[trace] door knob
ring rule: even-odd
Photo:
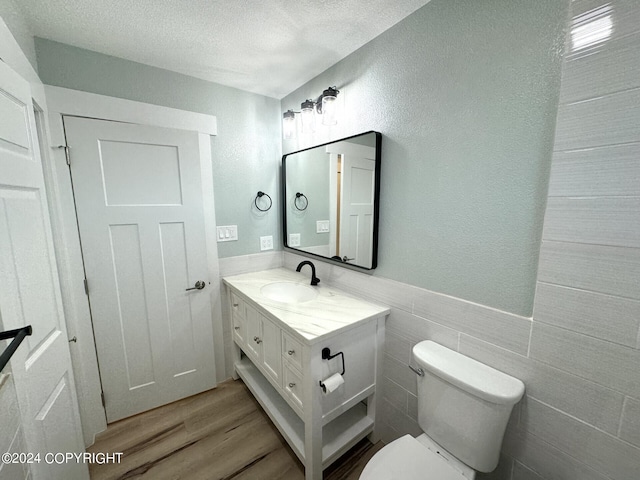
[[[342,261],[346,263],[347,262],[356,259],[354,258],[349,258],[345,255],[344,257],[343,255]]]
[[[185,289],[185,291],[188,291],[196,289],[199,290],[205,288],[205,282],[203,281],[197,281],[193,287]]]

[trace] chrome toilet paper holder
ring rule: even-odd
[[[321,350],[321,356],[323,360],[330,360],[338,356],[341,356],[342,364],[342,370],[341,375],[344,375],[346,370],[345,365],[344,355],[342,351],[332,355],[331,354],[330,348],[326,347]],[[326,388],[323,382],[320,379],[319,384],[325,394],[326,392]]]

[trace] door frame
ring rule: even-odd
[[[106,429],[106,414],[102,403],[99,370],[88,299],[84,289],[84,268],[69,169],[64,148],[59,147],[66,144],[63,121],[63,115],[69,115],[198,132],[206,241],[214,339],[214,351],[217,382],[225,379],[225,368],[219,268],[217,245],[211,149],[211,136],[217,135],[217,121],[215,116],[181,110],[112,97],[45,85],[44,90],[48,107],[49,142],[52,147],[43,154],[45,166],[45,180],[49,193],[51,222],[53,227],[55,252],[58,257],[60,280],[69,336],[79,339],[71,348],[72,363],[74,368],[85,446],[94,444],[96,434]],[[69,154],[73,162],[73,151]]]

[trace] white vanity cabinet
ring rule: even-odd
[[[370,435],[374,441],[384,339],[384,321],[390,309],[360,300],[327,286],[313,287],[314,299],[298,303],[285,303],[273,300],[262,294],[262,286],[277,282],[290,282],[296,285],[308,285],[309,280],[306,275],[283,269],[265,271],[224,278],[231,315],[229,322],[232,328],[234,372],[242,379],[303,463],[307,480],[321,480],[323,470],[365,436]],[[331,392],[323,392],[320,382],[334,374],[343,372],[344,383]],[[334,358],[322,359],[322,350],[328,348]]]
[[[281,329],[251,306],[247,304],[246,309],[246,352],[256,365],[262,367],[263,371],[269,376],[276,386],[280,386],[282,377],[281,342]]]

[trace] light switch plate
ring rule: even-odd
[[[273,237],[271,236],[261,236],[260,239],[260,249],[261,251],[268,250],[272,250],[273,248]]]
[[[237,225],[232,225],[228,226],[216,226],[217,230],[216,232],[217,238],[217,242],[235,241],[239,240],[238,239]]]
[[[328,233],[329,231],[329,224],[330,224],[329,220],[324,220],[320,221],[316,221],[316,233]]]
[[[290,234],[289,235],[288,247],[293,247],[300,246],[300,234],[298,233],[292,234],[294,233]]]

